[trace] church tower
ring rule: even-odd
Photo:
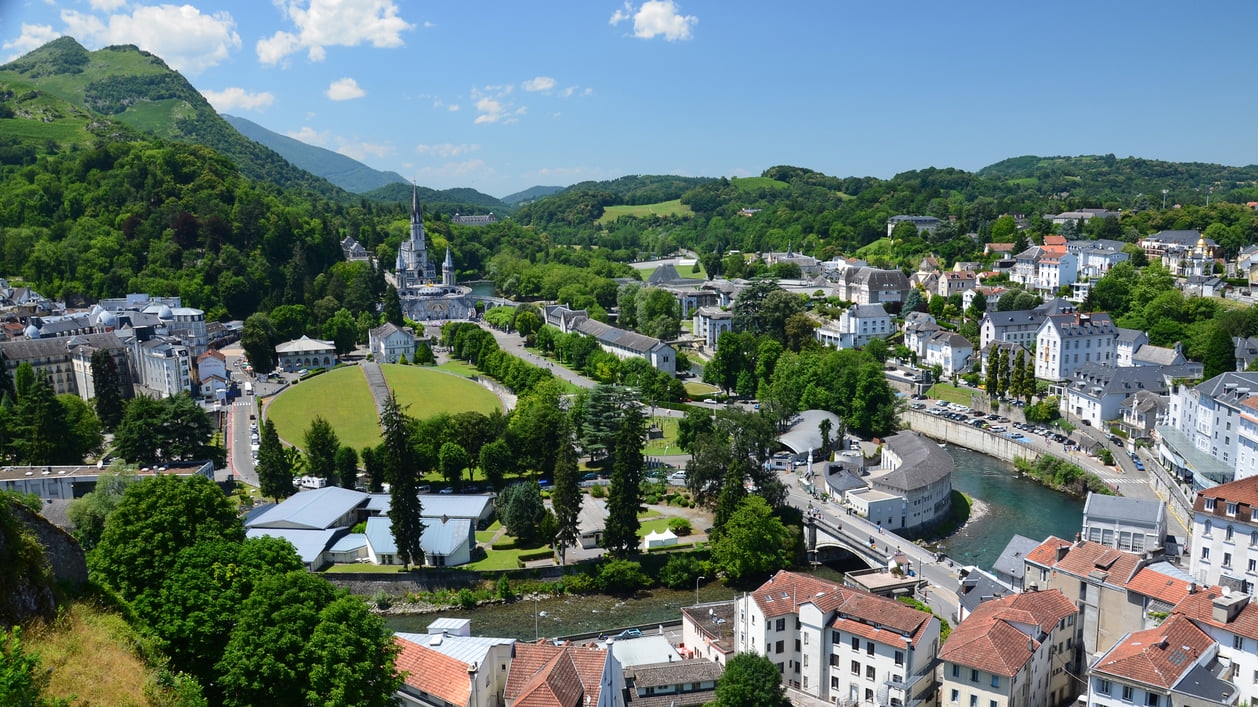
[[[411,218],[410,255],[410,262],[405,264],[407,269],[413,272],[416,280],[415,285],[434,282],[436,278],[435,265],[428,260],[426,249],[426,236],[422,220],[422,216],[419,206],[417,188],[413,186],[413,198]]]
[[[447,247],[445,258],[442,269],[442,284],[446,286],[453,286],[456,284],[455,280],[454,265],[451,252]]]

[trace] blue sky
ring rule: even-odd
[[[191,0],[182,5],[112,0],[0,0],[0,60],[6,61],[66,33],[91,49],[128,42],[153,52],[184,74],[218,109],[436,188],[469,186],[499,197],[538,184],[558,185],[651,172],[701,176],[753,176],[775,164],[793,164],[834,175],[885,176],[929,166],[975,170],[1003,158],[1027,154],[1105,154],[1240,165],[1258,163],[1258,96],[1252,40],[1258,9],[1254,0],[1184,2],[984,2],[803,0],[783,3],[736,0],[453,0]]]

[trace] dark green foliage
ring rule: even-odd
[[[341,447],[339,439],[332,427],[322,415],[315,415],[304,434],[304,440],[307,475],[327,480],[329,484],[336,485],[340,482],[336,463],[336,454]]]
[[[1216,324],[1211,327],[1206,340],[1202,357],[1203,369],[1203,379],[1208,380],[1224,372],[1234,371],[1236,367],[1235,348],[1231,336],[1223,326]]]
[[[364,447],[360,455],[363,467],[368,479],[368,488],[371,493],[379,493],[383,491],[383,485],[386,480],[378,447]]]
[[[611,481],[607,506],[608,512],[603,539],[604,546],[612,556],[621,557],[638,551],[638,532],[640,525],[637,515],[642,505],[642,491],[641,487],[643,466],[642,448],[645,442],[645,420],[640,407],[630,403],[621,408],[620,425],[613,436]]]
[[[697,578],[703,574],[702,563],[692,554],[686,553],[684,554],[672,554],[665,565],[660,571],[659,576],[660,583],[667,587],[674,589],[694,589]]]
[[[1090,492],[1107,495],[1114,495],[1114,491],[1110,488],[1098,477],[1069,462],[1045,454],[1032,463],[1022,459],[1015,460],[1015,467],[1022,473],[1036,479],[1046,486],[1077,496],[1083,496]]]
[[[579,473],[578,462],[575,450],[565,434],[561,438],[555,464],[554,485],[551,495],[556,531],[552,538],[554,546],[560,558],[561,565],[565,563],[567,548],[576,546],[580,540],[579,518],[583,500],[579,485]]]
[[[762,498],[752,495],[741,500],[736,509],[725,524],[719,537],[712,542],[712,558],[730,578],[736,581],[762,578],[788,565],[795,543],[791,534]]]
[[[20,627],[15,625],[0,628],[0,704],[22,707],[54,707],[69,706],[69,701],[42,696],[51,678],[51,669],[41,666],[39,655],[28,650],[22,643]]]
[[[391,485],[391,505],[388,514],[400,559],[405,567],[411,564],[423,565],[424,557],[420,542],[425,526],[421,519],[422,505],[417,496],[421,462],[412,438],[408,419],[391,393],[381,413],[383,440],[377,451],[378,460],[384,476]]]
[[[538,484],[531,482],[511,484],[502,492],[497,501],[497,509],[504,528],[522,544],[526,546],[537,542],[541,524],[546,512]]]
[[[20,463],[35,465],[70,465],[81,464],[85,456],[99,451],[103,443],[99,421],[91,407],[75,395],[57,396],[46,373],[37,373],[28,378],[21,376],[20,394],[11,415],[7,416],[10,447],[8,453]]]
[[[289,467],[284,449],[279,439],[273,422],[269,418],[262,423],[256,469],[259,480],[260,490],[263,496],[278,501],[291,495],[295,492],[293,481],[293,470]]]
[[[244,530],[231,502],[213,482],[199,475],[183,479],[169,475],[160,475],[128,486],[122,499],[107,520],[99,544],[88,557],[89,568],[99,580],[111,586],[128,600],[159,590],[181,551],[199,542],[223,540],[237,542],[244,539]]]
[[[462,482],[462,473],[469,464],[469,457],[467,452],[460,444],[453,442],[444,442],[441,446],[438,453],[438,466],[444,478],[455,488],[461,488]]]
[[[631,595],[639,591],[650,587],[653,583],[652,578],[644,572],[640,563],[622,559],[610,559],[600,567],[598,578],[599,584],[604,592],[617,595]]]
[[[127,470],[125,466],[118,464],[99,475],[94,490],[71,502],[67,512],[69,517],[75,528],[74,535],[85,551],[89,551],[96,546],[102,536],[107,519],[123,498],[126,488],[138,480],[134,471]]]
[[[335,464],[337,480],[341,487],[349,489],[356,489],[358,472],[358,453],[351,447],[342,445],[337,451],[335,457]]]
[[[142,396],[128,402],[123,419],[115,432],[114,449],[120,457],[132,463],[149,466],[165,463],[196,460],[214,460],[221,465],[224,455],[223,448],[209,445],[212,426],[207,414],[186,392],[172,397],[156,400]]]
[[[122,392],[122,383],[116,362],[110,352],[102,349],[93,352],[90,363],[95,391],[94,403],[96,414],[105,430],[113,431],[122,420],[125,404]]]
[[[787,698],[781,683],[781,673],[768,657],[755,653],[738,653],[727,661],[724,672],[718,682],[713,707],[788,707],[791,703]]]

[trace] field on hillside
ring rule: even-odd
[[[682,205],[679,199],[669,201],[643,205],[619,205],[606,207],[603,215],[597,222],[604,225],[612,223],[622,216],[646,217],[651,215],[662,216],[692,216],[693,212],[689,206]]]
[[[275,398],[267,408],[267,418],[273,420],[280,438],[300,447],[305,432],[314,416],[321,415],[330,423],[342,443],[358,449],[380,442],[379,424],[375,404],[361,369],[356,366],[347,366],[313,377],[290,388]],[[424,418],[444,412],[455,413],[472,410],[487,414],[500,407],[499,401],[491,392],[472,382],[452,374],[418,366],[382,365],[386,380],[409,417]]]
[[[747,177],[730,179],[730,183],[742,191],[752,191],[766,188],[779,189],[788,189],[790,185],[784,182],[767,177]]]
[[[69,604],[69,609],[53,626],[39,627],[22,637],[26,647],[40,656],[41,668],[50,670],[50,679],[46,695],[66,698],[74,697],[73,704],[87,706],[142,705],[151,704],[144,696],[144,686],[152,671],[128,648],[137,644],[135,632],[120,616],[103,611],[83,601]]]

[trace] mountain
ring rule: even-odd
[[[244,118],[222,114],[222,118],[238,130],[242,135],[274,151],[296,166],[329,181],[347,191],[359,194],[397,183],[407,184],[408,180],[395,172],[379,171],[342,154],[276,133]]]
[[[557,186],[533,186],[528,189],[505,196],[500,199],[503,203],[510,205],[519,205],[531,202],[549,195],[562,191],[567,187]]]
[[[197,90],[156,56],[131,45],[113,46],[90,52],[67,35],[0,67],[0,97],[11,117],[5,121],[19,124],[16,133],[5,130],[5,137],[51,139],[59,148],[94,146],[103,130],[117,137],[144,135],[206,146],[232,160],[245,176],[289,188],[300,189],[343,201],[350,197],[343,189],[294,165],[273,150],[245,137],[220,116]],[[102,115],[132,130],[133,134],[98,119]],[[55,118],[55,123],[37,127],[29,123]],[[55,105],[50,96],[64,103]],[[25,110],[34,101],[35,110]]]
[[[1100,206],[1104,202],[1130,207],[1139,194],[1150,202],[1159,202],[1165,189],[1172,203],[1193,203],[1204,200],[1206,192],[1234,201],[1246,201],[1242,194],[1249,192],[1258,184],[1258,166],[1252,165],[1240,167],[1198,162],[1171,162],[1132,157],[1118,158],[1110,154],[1071,156],[1024,156],[1006,159],[978,170],[977,176],[991,181],[1005,191],[1022,190],[1043,196],[1068,194],[1072,197],[1095,201],[1094,206]]]
[[[458,212],[479,214],[494,212],[501,214],[513,211],[511,206],[494,197],[470,188],[457,188],[445,190],[435,190],[425,187],[417,187],[418,197],[426,212],[438,211],[448,215]],[[412,185],[405,183],[394,183],[365,193],[361,195],[374,201],[385,202],[402,202],[409,205],[412,195]]]

